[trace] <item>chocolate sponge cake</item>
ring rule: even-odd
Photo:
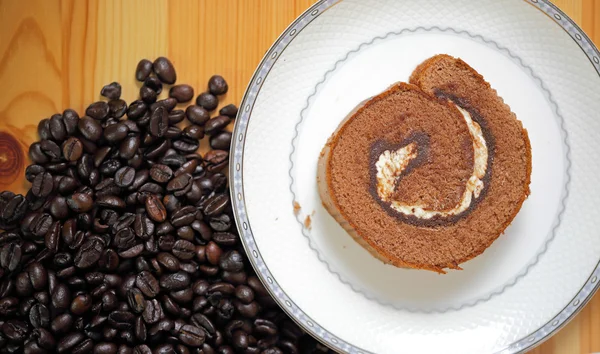
[[[531,149],[527,133],[518,119],[482,76],[462,60],[446,55],[437,55],[419,65],[410,78],[410,83],[399,83],[361,104],[341,123],[321,152],[317,175],[320,196],[326,209],[354,239],[376,257],[395,266],[430,270],[443,273],[445,268],[460,269],[460,264],[482,253],[505,229],[515,217],[529,193],[531,166]]]

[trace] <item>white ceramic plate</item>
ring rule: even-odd
[[[600,147],[597,136],[600,131],[600,54],[587,37],[566,15],[545,0],[447,0],[330,0],[318,2],[293,23],[269,50],[250,83],[237,118],[231,156],[232,196],[238,225],[252,264],[276,300],[305,330],[336,350],[354,353],[387,353],[408,352],[437,353],[515,353],[536,345],[560,328],[586,303],[600,283],[600,210],[594,203],[599,201]],[[464,270],[441,275],[430,272],[401,269],[382,264],[352,240],[322,207],[316,188],[316,166],[319,152],[340,121],[360,102],[398,81],[406,81],[417,64],[438,52],[460,57],[482,74],[517,115],[529,132],[533,159],[531,194],[507,231],[480,256],[462,265]],[[302,208],[295,214],[294,201]]]

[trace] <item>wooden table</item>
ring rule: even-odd
[[[231,89],[224,101],[238,103],[254,70],[262,56],[282,30],[315,0],[79,0],[0,0],[0,81],[3,85],[3,93],[0,97],[0,131],[10,132],[24,147],[36,139],[36,123],[42,118],[69,107],[81,112],[86,105],[98,99],[101,85],[117,80],[123,84],[123,96],[128,101],[137,97],[138,87],[133,78],[133,71],[139,59],[167,55],[176,65],[179,82],[192,84],[196,88],[203,88],[212,73],[221,73],[228,81]],[[573,321],[555,336],[531,352],[538,354],[563,354],[600,352],[600,292]],[[600,42],[600,0],[555,0],[556,4],[569,14],[596,42]],[[24,190],[22,179],[0,177],[0,189]],[[7,156],[0,154],[0,170]]]

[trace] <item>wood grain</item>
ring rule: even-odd
[[[179,82],[188,83],[199,89],[204,88],[210,75],[220,72],[228,81],[231,89],[224,102],[238,103],[255,68],[266,51],[282,30],[316,0],[28,0],[0,0],[0,81],[5,85],[0,99],[0,132],[6,132],[15,137],[24,149],[36,138],[36,123],[42,118],[71,107],[81,112],[86,105],[99,98],[101,85],[117,80],[123,84],[123,96],[127,101],[136,98],[139,87],[132,75],[138,59],[166,55],[173,61],[177,69]],[[555,336],[531,352],[537,354],[567,354],[600,352],[600,294],[597,294],[581,313]],[[600,43],[600,0],[554,0],[556,4],[578,23],[593,40]],[[10,181],[0,178],[0,190],[24,191],[24,184],[21,177]],[[0,167],[5,163],[7,154],[0,157]]]

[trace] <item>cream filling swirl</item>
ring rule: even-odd
[[[375,165],[377,172],[376,176],[377,182],[377,192],[382,201],[390,204],[391,208],[405,215],[411,215],[423,219],[430,219],[436,216],[445,217],[457,215],[467,210],[471,204],[472,200],[478,198],[484,186],[483,178],[487,170],[488,150],[486,142],[479,124],[473,121],[469,112],[456,105],[455,106],[462,114],[468,128],[473,142],[474,156],[474,165],[472,174],[467,182],[466,187],[459,202],[450,210],[428,210],[425,206],[417,204],[411,205],[392,199],[397,179],[401,176],[411,161],[416,158],[418,153],[416,143],[410,143],[394,151],[387,150],[381,153]]]

